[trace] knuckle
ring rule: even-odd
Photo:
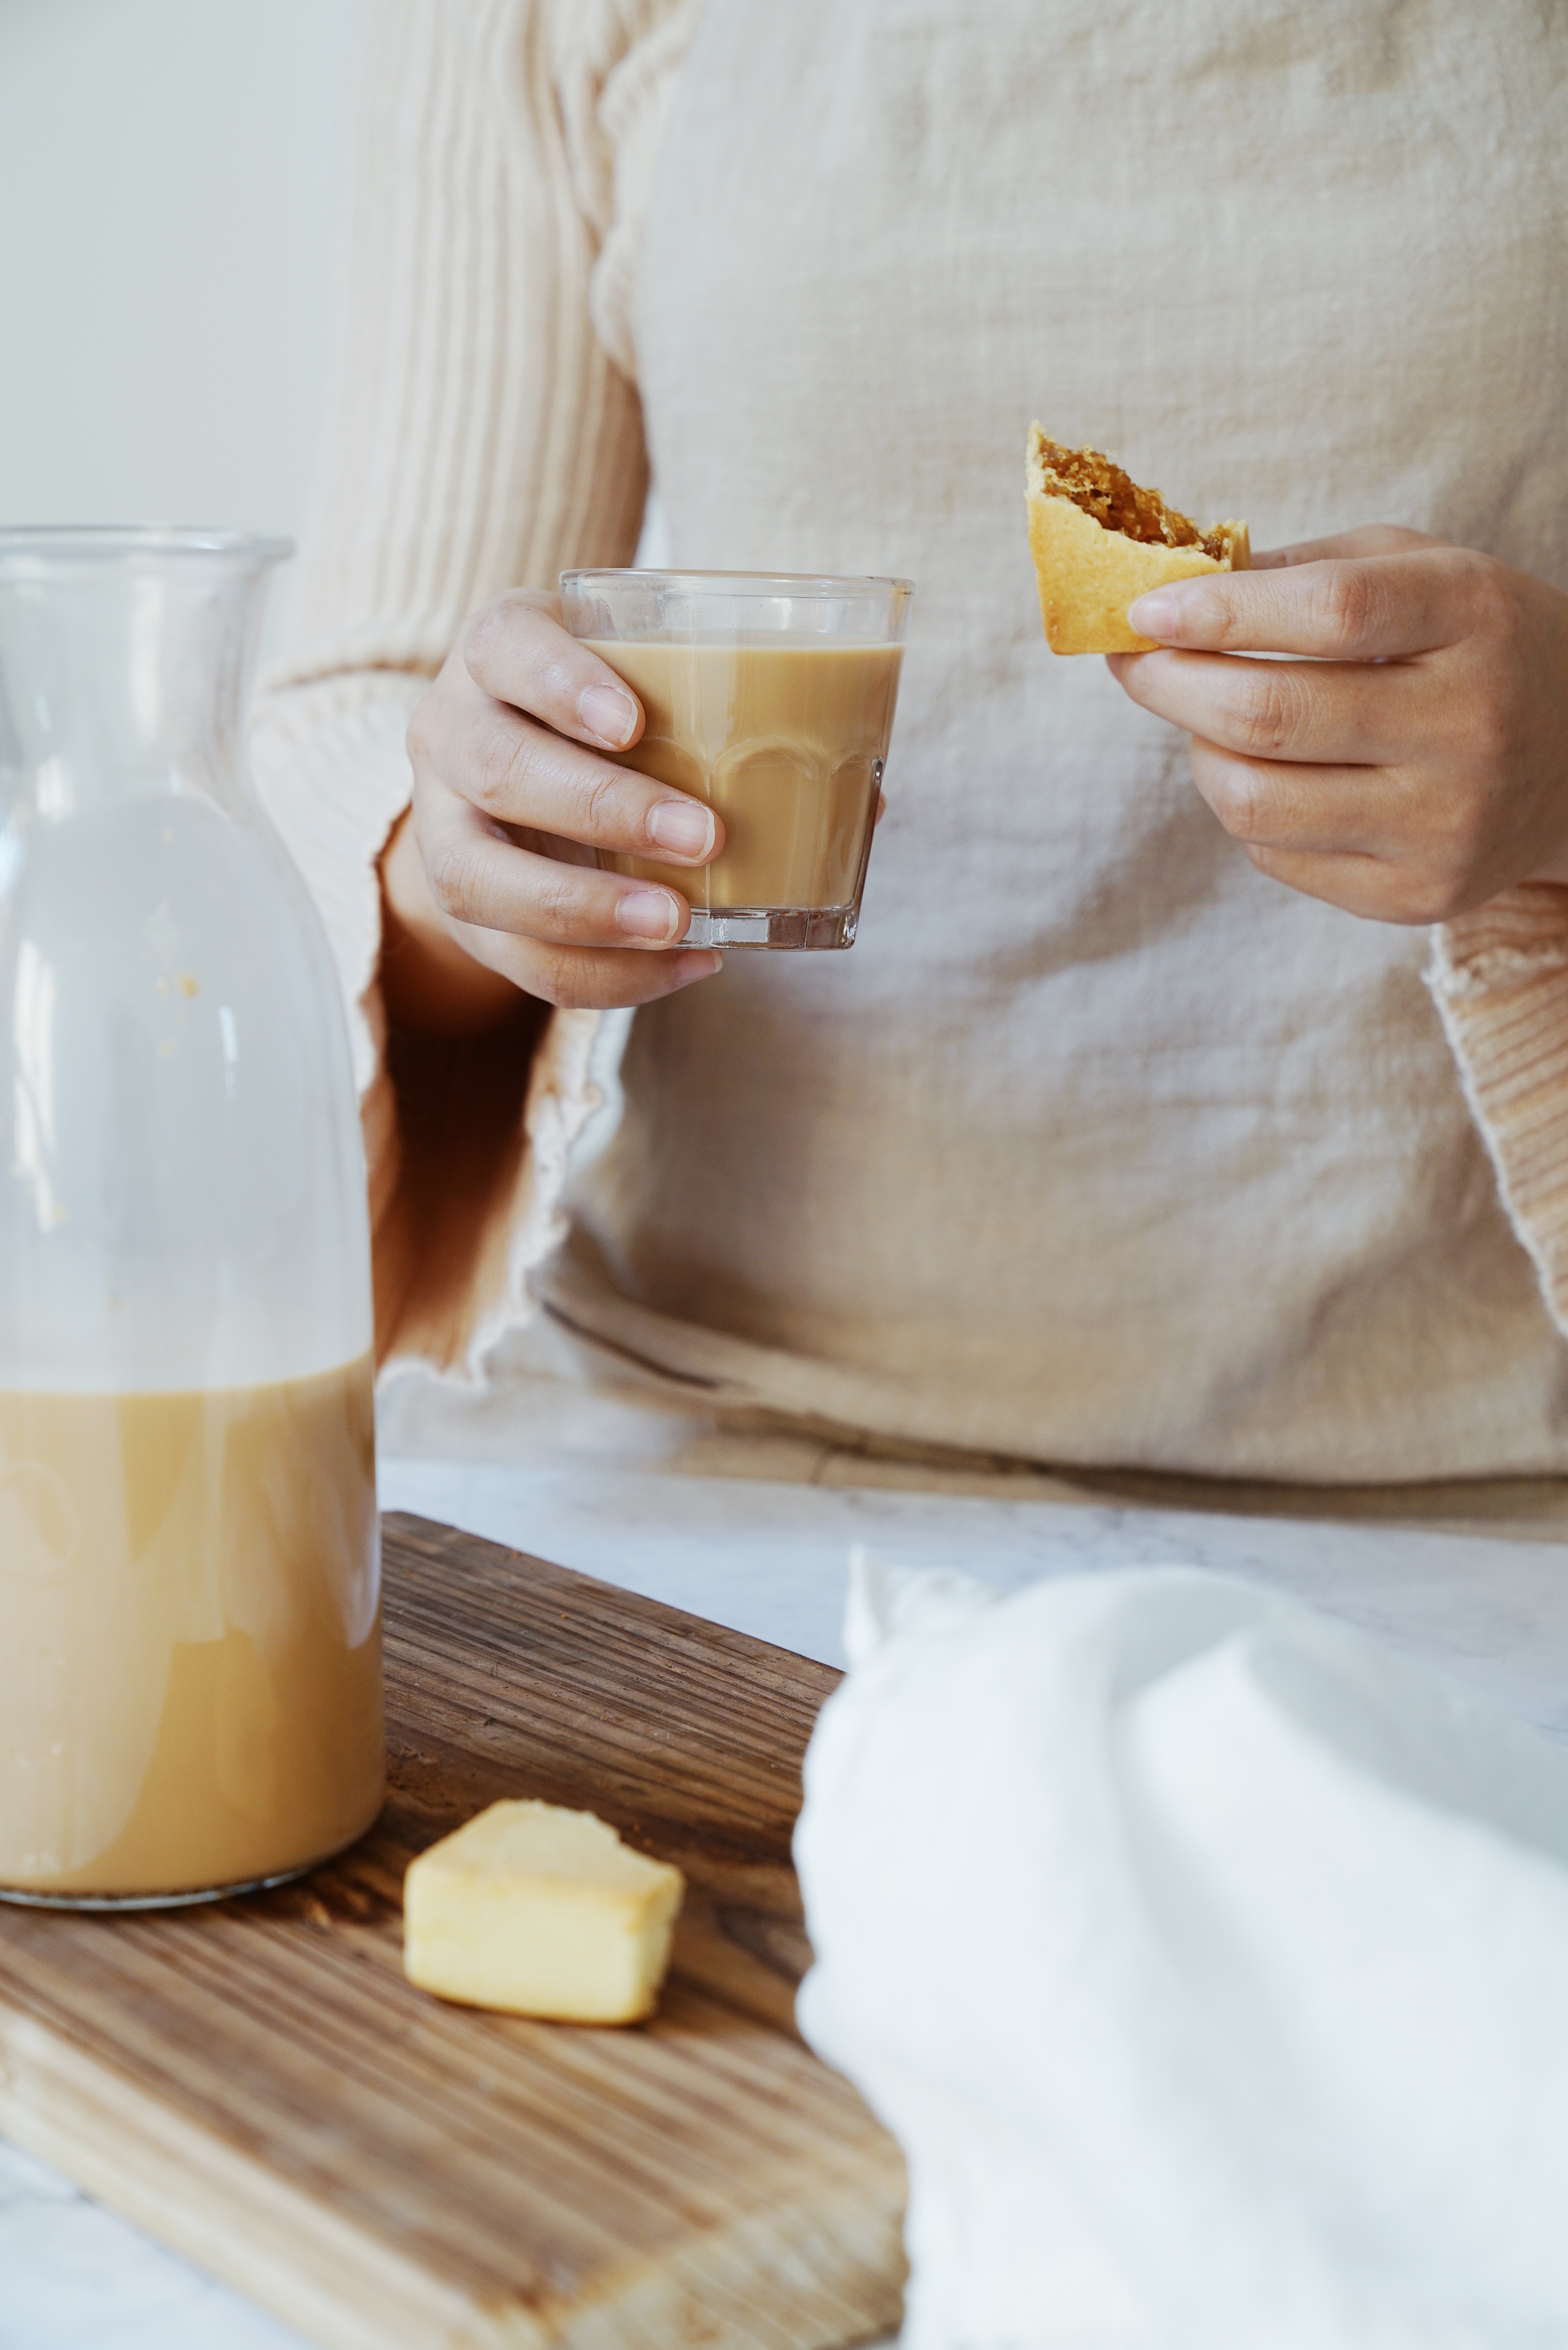
[[[514,725],[499,721],[478,731],[466,771],[467,796],[487,812],[500,816],[515,816],[530,773],[532,746],[526,735],[519,735]]]
[[[475,679],[487,665],[494,650],[503,607],[497,602],[483,607],[464,624],[461,638],[461,649],[464,665]]]
[[[1264,668],[1251,663],[1243,665],[1252,673],[1243,681],[1235,702],[1234,729],[1243,748],[1259,756],[1276,757],[1287,751],[1299,733],[1305,697],[1291,671]]]
[[[655,954],[618,954],[601,948],[537,946],[531,951],[526,990],[563,1011],[602,1013],[649,1002],[666,993],[665,959]]]
[[[1332,648],[1349,649],[1365,639],[1376,622],[1378,600],[1375,572],[1370,565],[1351,560],[1324,565],[1322,577],[1314,583],[1314,620],[1323,640]]]
[[[1210,792],[1210,803],[1223,828],[1234,838],[1244,843],[1262,842],[1268,832],[1269,795],[1262,778],[1253,770],[1239,763],[1228,763],[1212,779]]]
[[[479,608],[464,625],[461,639],[463,660],[472,675],[489,664],[514,635],[528,608],[517,595],[505,595]]]
[[[527,986],[531,994],[559,1009],[578,1009],[592,1008],[583,994],[570,959],[546,948],[531,959]]]
[[[536,934],[553,940],[569,941],[585,928],[578,886],[568,868],[547,861],[535,881],[533,923]]]
[[[1206,580],[1191,602],[1204,631],[1203,642],[1210,650],[1223,651],[1234,649],[1245,650],[1256,640],[1252,633],[1257,624],[1257,608],[1251,585],[1239,599]]]
[[[608,774],[595,770],[583,787],[581,816],[583,837],[614,843],[627,830],[625,805],[627,785],[618,773]]]
[[[1368,555],[1403,553],[1433,544],[1428,536],[1409,526],[1395,524],[1376,524],[1353,534],[1359,551]]]
[[[467,843],[438,853],[427,868],[431,891],[441,910],[453,920],[477,927],[490,927],[486,918],[491,889],[490,859],[477,844]]]
[[[555,618],[555,599],[541,591],[515,588],[483,607],[465,622],[459,642],[462,660],[472,681],[508,701],[516,702],[523,674],[539,660],[542,644],[548,644]]]
[[[528,990],[559,1009],[602,1010],[639,1000],[634,990],[616,984],[614,958],[565,947],[545,947],[538,950],[533,961]]]

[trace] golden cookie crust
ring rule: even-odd
[[[1168,582],[1213,571],[1249,568],[1250,545],[1246,523],[1226,520],[1205,531],[1165,504],[1158,492],[1140,489],[1113,461],[1093,449],[1069,450],[1048,440],[1038,422],[1031,427],[1026,459],[1026,499],[1030,541],[1047,642],[1059,655],[1152,650],[1155,642],[1133,631],[1127,619],[1127,608],[1138,596]]]

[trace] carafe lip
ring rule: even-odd
[[[220,527],[155,525],[0,525],[0,577],[57,573],[63,567],[113,565],[130,568],[182,561],[224,562],[236,568],[254,568],[287,559],[294,552],[294,542],[285,537]]]

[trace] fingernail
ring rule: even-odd
[[[623,893],[617,901],[615,911],[618,927],[628,936],[670,944],[685,925],[680,902],[670,892],[658,889],[640,889]]]
[[[1184,598],[1178,589],[1163,588],[1146,593],[1133,603],[1127,614],[1129,624],[1137,633],[1157,639],[1179,633]]]
[[[659,846],[676,854],[694,858],[704,857],[712,847],[715,832],[712,811],[690,798],[673,798],[655,805],[646,821],[649,837]]]
[[[628,694],[614,688],[595,684],[585,689],[578,699],[578,714],[584,725],[600,741],[618,749],[628,743],[637,724],[637,707]]]
[[[723,956],[716,951],[692,951],[680,955],[678,962],[676,985],[683,986],[716,974],[723,968]]]

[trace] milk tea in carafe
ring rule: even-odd
[[[267,565],[283,550],[252,539],[186,533],[0,531],[0,1898],[97,1907],[188,1899],[276,1880],[323,1858],[363,1832],[381,1800],[382,1742],[368,1222],[353,1076],[331,958],[302,886],[254,798],[239,750],[244,690]]]

